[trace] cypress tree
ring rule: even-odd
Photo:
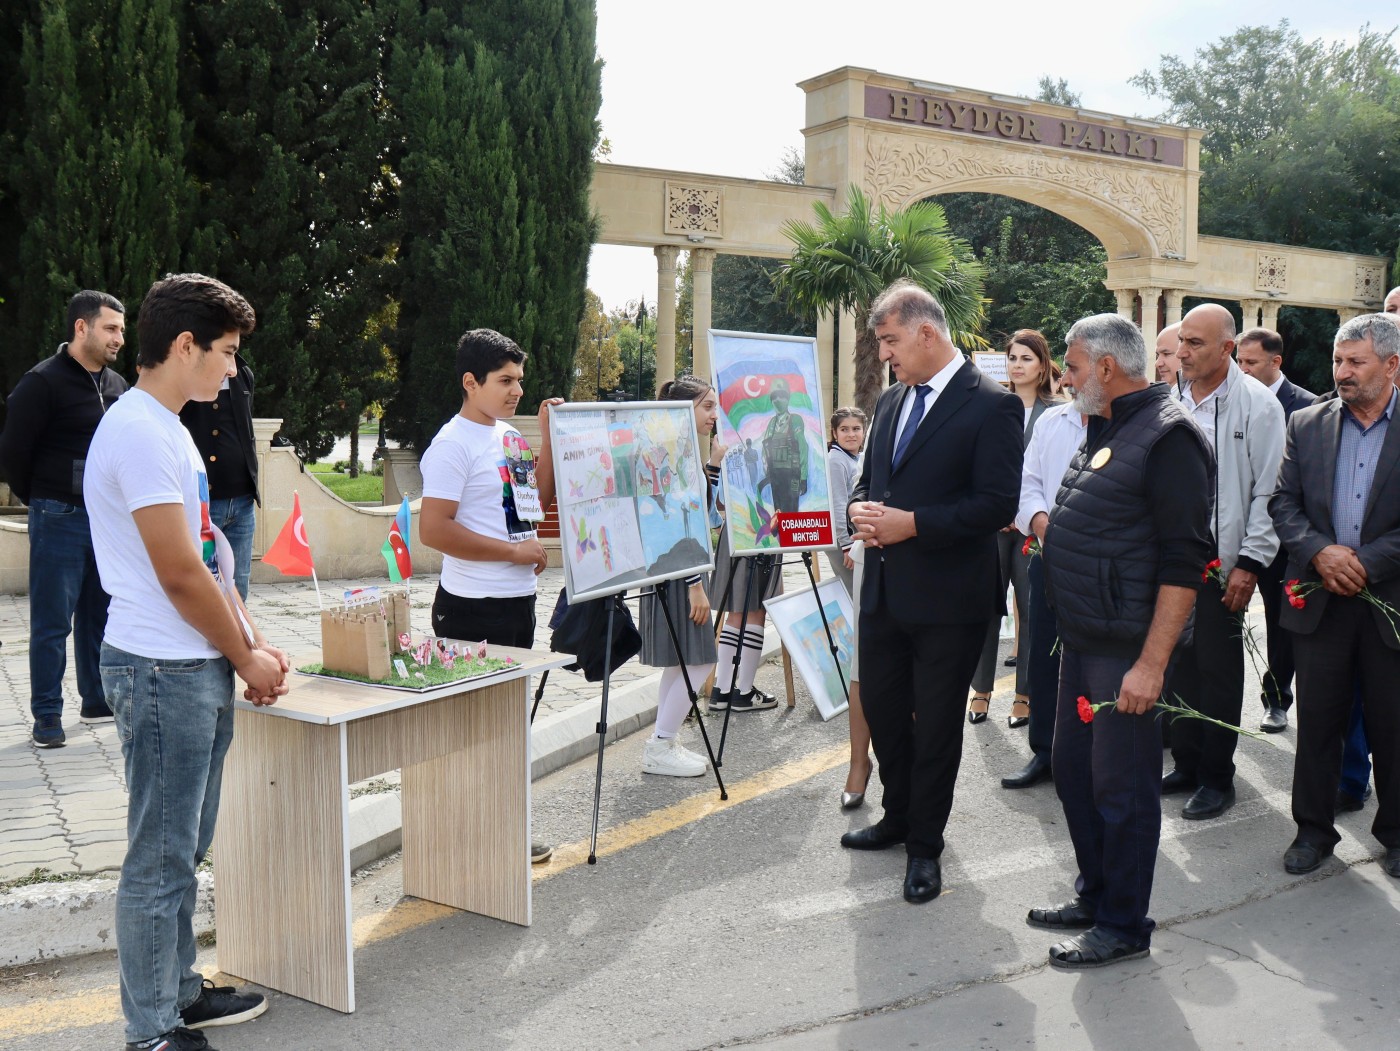
[[[79,288],[96,288],[115,294],[128,305],[126,361],[135,355],[135,314],[140,298],[157,275],[180,267],[192,189],[183,161],[188,136],[177,98],[178,39],[175,0],[41,0],[37,21],[23,27],[19,71],[23,132],[9,161],[14,211],[24,226],[18,238],[18,279],[14,285],[14,330],[5,350],[5,368],[11,385],[30,364],[49,354],[63,337],[65,301]]]
[[[323,456],[338,435],[355,428],[365,406],[388,395],[393,373],[380,331],[392,314],[384,282],[385,257],[383,138],[379,91],[381,28],[375,6],[356,0],[190,0],[184,100],[195,126],[189,164],[204,188],[198,205],[199,234],[192,247],[210,269],[249,298],[258,313],[258,328],[245,344],[256,375],[255,412],[284,419],[282,433],[307,457]]]
[[[399,203],[399,241],[394,283],[401,314],[394,337],[401,387],[387,417],[393,435],[421,449],[461,402],[452,370],[455,342],[466,328],[491,327],[509,335],[529,353],[524,404],[529,412],[542,396],[566,391],[570,385],[575,341],[584,306],[586,267],[596,225],[587,205],[600,99],[600,65],[595,55],[595,5],[581,0],[402,1],[397,10],[387,75]]]

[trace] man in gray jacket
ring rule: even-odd
[[[1211,525],[1218,565],[1202,568],[1205,579],[1197,595],[1193,640],[1178,654],[1167,692],[1209,716],[1237,726],[1242,714],[1244,676],[1244,616],[1261,574],[1272,562],[1280,546],[1268,510],[1285,448],[1284,410],[1268,388],[1243,372],[1231,357],[1235,344],[1235,323],[1228,310],[1217,304],[1202,304],[1182,318],[1179,335],[1180,380],[1172,394],[1203,433],[1215,453],[1217,468]],[[1202,720],[1177,719],[1171,733],[1175,769],[1163,778],[1163,793],[1193,792],[1182,813],[1186,819],[1208,819],[1224,813],[1235,801],[1233,756],[1238,734]]]

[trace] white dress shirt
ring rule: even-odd
[[[1073,457],[1085,440],[1086,425],[1081,413],[1073,410],[1071,402],[1064,402],[1047,409],[1038,420],[1024,454],[1022,484],[1015,524],[1020,533],[1031,535],[1031,520],[1040,512],[1050,513],[1055,506],[1060,485]]]
[[[952,360],[923,384],[913,384],[909,385],[902,403],[895,431],[895,446],[915,403],[914,386],[926,386],[930,392],[925,399],[923,407],[923,418],[925,418],[940,395],[963,365],[965,360],[960,351],[953,356]]]
[[[1280,371],[1279,376],[1269,386],[1269,390],[1277,396],[1285,377]]]

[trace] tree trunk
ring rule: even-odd
[[[875,404],[885,387],[886,367],[879,359],[878,341],[868,327],[868,311],[861,310],[856,313],[855,322],[857,335],[854,351],[855,373],[855,402],[868,415],[873,415]]]
[[[350,440],[350,454],[348,472],[349,477],[354,478],[358,477],[360,473],[359,448],[359,419],[358,413],[352,425]]]

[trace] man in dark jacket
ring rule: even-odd
[[[1160,698],[1169,661],[1191,614],[1211,544],[1209,511],[1214,482],[1212,451],[1164,384],[1148,384],[1146,348],[1139,329],[1117,314],[1103,314],[1078,321],[1068,333],[1065,382],[1076,390],[1074,407],[1090,417],[1086,437],[1065,475],[1045,533],[1042,553],[1048,599],[1055,612],[1063,649],[1051,768],[1079,865],[1075,901],[1029,911],[1031,926],[1084,931],[1050,948],[1050,964],[1061,969],[1089,968],[1147,955],[1154,925],[1147,914],[1160,835],[1162,753],[1159,727],[1149,714]]]
[[[181,421],[192,436],[207,474],[210,491],[209,510],[212,523],[222,531],[229,542],[235,556],[235,585],[246,602],[258,502],[258,469],[252,424],[253,374],[243,357],[238,355],[236,374],[225,382],[217,398],[211,402],[189,401],[180,412]]]
[[[1263,732],[1278,733],[1288,729],[1287,713],[1293,702],[1293,681],[1295,669],[1291,634],[1278,626],[1288,553],[1281,546],[1277,556],[1259,577],[1259,588],[1265,611],[1268,669],[1261,686],[1261,699],[1266,712],[1259,726]],[[1316,395],[1290,381],[1282,372],[1284,345],[1279,333],[1265,328],[1247,330],[1238,340],[1237,361],[1242,371],[1269,387],[1278,398],[1287,419],[1298,409],[1312,405],[1316,400]]]
[[[120,301],[103,292],[81,291],[70,300],[67,317],[70,340],[22,377],[9,397],[7,422],[0,440],[0,456],[12,491],[28,505],[30,612],[30,685],[34,743],[44,748],[64,745],[62,688],[68,635],[72,632],[82,722],[99,722],[112,719],[100,679],[99,654],[107,618],[108,598],[99,580],[83,496],[83,473],[91,438],[105,412],[127,389],[127,384],[111,367],[124,343],[124,307]]]

